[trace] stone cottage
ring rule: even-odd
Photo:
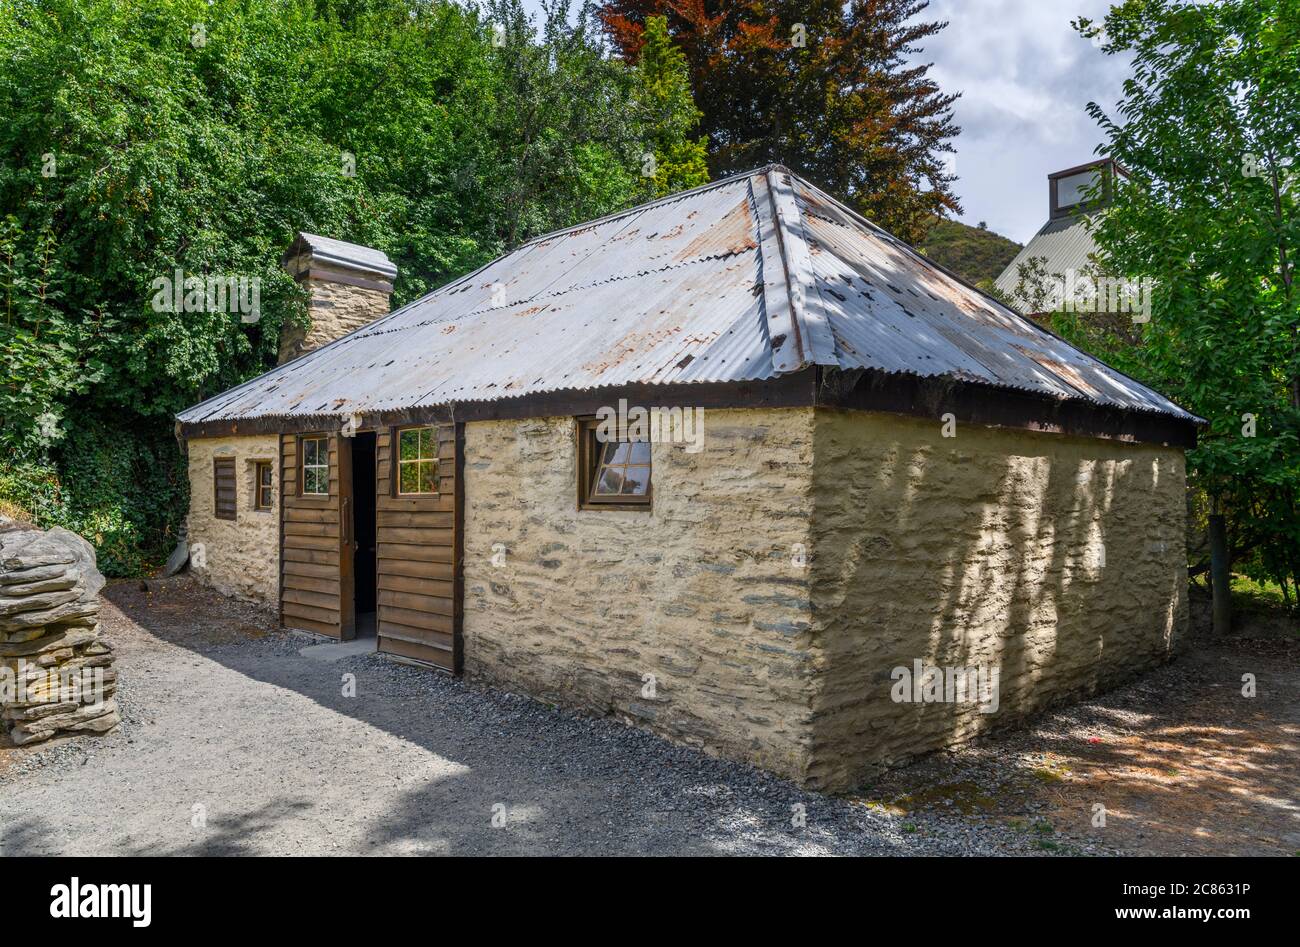
[[[276,604],[284,626],[334,638],[374,634],[378,651],[571,706],[623,716],[664,735],[828,790],[850,786],[879,769],[1125,678],[1166,658],[1185,621],[1184,450],[1195,443],[1198,418],[982,294],[786,169],[774,165],[536,239],[393,313],[383,314],[395,271],[382,253],[303,234],[285,261],[309,285],[313,331],[287,345],[280,367],[183,412],[177,420],[190,457],[194,570],[218,588]]]

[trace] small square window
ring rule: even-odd
[[[328,438],[321,436],[301,438],[301,473],[302,477],[301,494],[311,496],[329,496],[329,467]]]
[[[595,419],[584,418],[578,420],[578,496],[580,508],[648,508],[651,504],[651,444],[647,441],[625,440],[604,442],[599,435],[599,422]]]
[[[269,511],[273,506],[273,468],[270,461],[260,461],[255,463],[254,478],[254,510]]]
[[[435,427],[417,427],[397,430],[397,474],[396,485],[398,495],[432,495],[438,493],[438,445]]]

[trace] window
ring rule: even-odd
[[[213,459],[214,471],[214,514],[216,518],[232,520],[236,520],[236,481],[234,457],[218,457]]]
[[[1062,209],[1069,208],[1081,203],[1085,200],[1089,189],[1095,185],[1098,173],[1094,168],[1090,170],[1058,179],[1057,184],[1057,206]]]
[[[272,510],[273,502],[273,481],[272,464],[268,461],[260,461],[255,463],[254,470],[254,510],[267,511]]]
[[[302,457],[301,468],[302,475],[301,492],[304,495],[327,496],[329,492],[329,470],[328,439],[322,436],[302,437],[300,444]]]
[[[398,446],[397,455],[398,459],[397,494],[402,495],[438,494],[438,445],[435,428],[431,427],[398,429],[396,433]]]
[[[648,508],[651,504],[651,444],[647,441],[601,441],[598,436],[599,423],[594,419],[580,419],[578,424],[579,440],[578,449],[579,471],[578,498],[580,508]]]

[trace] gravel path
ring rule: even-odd
[[[115,584],[106,589],[105,632],[117,645],[123,727],[98,740],[70,740],[9,754],[0,776],[0,854],[1041,854],[1030,832],[943,814],[898,815],[854,801],[812,794],[749,767],[720,761],[608,719],[593,719],[369,655],[329,663],[301,657],[302,639],[272,631],[269,618],[180,580]],[[342,696],[345,674],[355,675],[356,697]],[[794,825],[797,806],[806,811],[806,825]]]

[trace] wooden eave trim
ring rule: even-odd
[[[1106,440],[1154,444],[1188,449],[1196,445],[1198,426],[1192,421],[1150,413],[1108,408],[1082,401],[1069,401],[979,383],[861,370],[847,371],[819,366],[764,381],[662,385],[639,384],[582,391],[551,392],[486,402],[472,402],[362,414],[362,428],[589,415],[624,398],[631,404],[647,407],[756,408],[818,407],[890,413],[937,420],[949,412],[958,422]],[[314,432],[342,423],[342,416],[314,415],[299,417],[270,417],[231,421],[193,422],[179,426],[184,438]]]

